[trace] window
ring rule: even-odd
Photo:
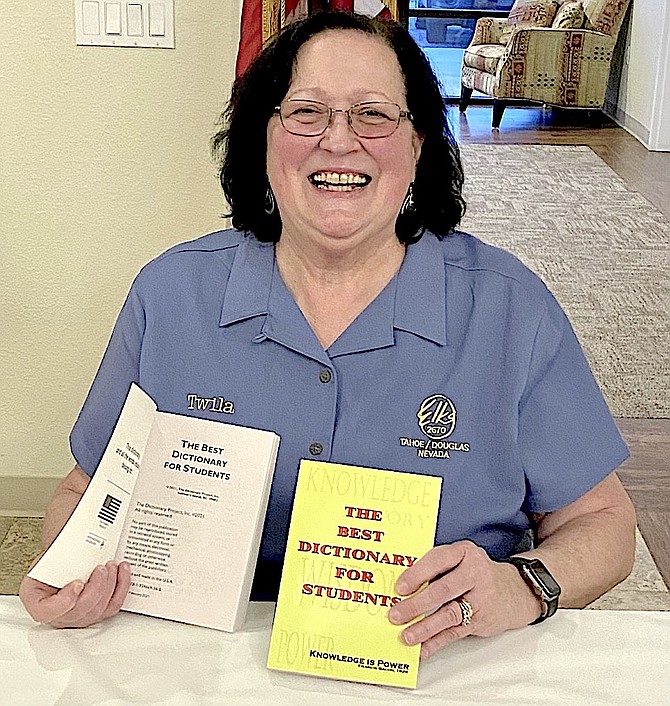
[[[454,98],[460,96],[460,77],[463,52],[472,38],[477,18],[486,16],[506,17],[514,0],[408,0],[404,0],[399,3],[401,7],[401,16],[406,18],[409,31],[417,43],[422,47],[442,84],[445,97]]]

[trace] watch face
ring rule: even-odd
[[[534,581],[544,597],[548,599],[552,599],[556,597],[560,594],[560,587],[551,575],[539,561],[533,563],[531,567],[529,567],[529,577],[534,580]]]

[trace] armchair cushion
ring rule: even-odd
[[[507,19],[507,24],[499,39],[501,44],[507,44],[515,28],[546,27],[550,26],[558,9],[558,0],[516,0],[511,9]]]
[[[624,17],[630,0],[583,0],[585,15],[585,19],[584,28],[593,30],[616,37]]]
[[[552,28],[565,29],[578,29],[582,28],[585,19],[584,8],[581,1],[572,2],[570,1],[564,3],[557,12],[552,24]]]
[[[498,43],[500,42],[500,35],[507,25],[507,18],[499,18],[483,17],[476,20],[474,35],[471,41],[471,45]]]
[[[507,48],[500,44],[482,44],[480,45],[472,45],[465,49],[463,60],[465,66],[468,66],[490,74],[495,74],[498,63]]]

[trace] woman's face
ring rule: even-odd
[[[346,114],[336,112],[329,128],[322,135],[307,137],[294,135],[285,130],[276,114],[269,120],[267,132],[267,174],[276,198],[283,225],[281,239],[292,238],[305,245],[312,242],[320,247],[346,249],[362,242],[395,237],[395,221],[410,183],[413,179],[422,143],[408,120],[401,120],[397,129],[389,137],[369,139],[358,137],[347,123]],[[378,38],[355,30],[335,30],[321,33],[307,42],[299,51],[292,81],[285,99],[317,100],[336,109],[347,109],[354,104],[365,101],[392,102],[407,110],[403,77],[394,52]],[[345,192],[322,184],[315,186],[314,176],[335,173],[363,176],[366,183]]]

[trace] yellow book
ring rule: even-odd
[[[421,645],[408,646],[401,639],[402,626],[391,625],[387,616],[390,607],[401,599],[393,588],[399,575],[433,546],[441,488],[441,478],[409,473],[303,460],[300,467],[267,665],[273,669],[344,680],[416,688]]]

